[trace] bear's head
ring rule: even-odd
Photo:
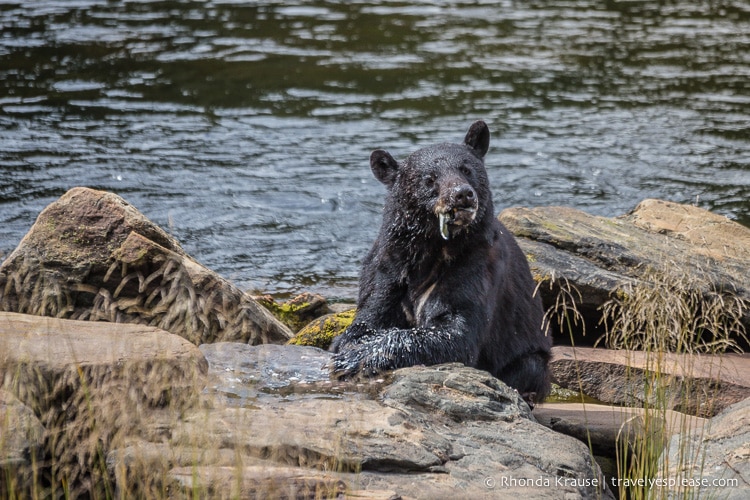
[[[438,144],[418,150],[399,163],[385,150],[372,151],[370,164],[375,177],[389,189],[389,204],[394,204],[399,208],[397,215],[404,223],[425,233],[438,232],[444,240],[450,240],[461,234],[466,233],[483,221],[487,213],[492,214],[492,200],[483,159],[489,147],[490,132],[485,122],[477,121],[471,125],[462,144]]]

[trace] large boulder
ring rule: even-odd
[[[168,439],[139,439],[108,454],[108,463],[120,484],[148,483],[148,491],[198,492],[210,498],[313,498],[346,495],[356,498],[472,498],[524,496],[536,498],[594,498],[604,479],[585,444],[537,424],[519,394],[485,372],[457,364],[400,369],[381,379],[334,383],[329,376],[330,353],[311,347],[217,343],[200,346],[211,367],[206,408],[191,412],[171,426]]]
[[[665,498],[715,497],[730,500],[742,500],[750,498],[750,399],[746,399],[725,409],[722,413],[711,419],[705,429],[701,429],[697,432],[686,432],[672,439],[668,452],[663,455],[658,469],[664,472],[658,477],[668,494]]]
[[[682,287],[696,287],[701,294],[731,295],[749,304],[750,298],[750,229],[721,216],[693,206],[649,199],[642,202],[629,214],[612,218],[595,216],[568,207],[512,208],[502,212],[499,218],[516,237],[527,256],[546,306],[553,306],[561,289],[570,283],[580,294],[575,304],[587,321],[590,331],[600,324],[601,306],[626,284],[641,286],[658,273]],[[750,307],[745,307],[741,317],[745,328],[750,327]]]
[[[292,337],[292,332],[249,296],[187,255],[176,240],[115,194],[84,188],[74,188],[42,211],[36,222],[18,246],[0,266],[0,310],[69,319],[94,320],[151,325],[184,337],[197,345],[208,342],[232,340],[253,343],[283,343]]]
[[[207,363],[198,348],[179,336],[149,326],[68,320],[0,312],[0,390],[12,393],[36,418],[31,418],[26,410],[21,410],[22,420],[11,426],[18,430],[28,429],[34,436],[38,429],[36,419],[44,427],[45,459],[32,464],[38,470],[25,478],[39,482],[30,487],[66,488],[69,494],[103,493],[111,482],[103,462],[103,451],[140,431],[144,416],[159,411],[175,414],[193,408],[206,381]],[[0,417],[1,442],[8,435]],[[15,491],[31,491],[27,483]],[[33,441],[28,445],[13,445],[33,448]]]

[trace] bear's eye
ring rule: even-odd
[[[423,177],[423,181],[426,187],[430,188],[434,187],[436,179],[436,176],[433,174],[428,174]]]
[[[471,177],[473,173],[472,169],[466,165],[462,165],[459,169],[462,174],[468,177]]]

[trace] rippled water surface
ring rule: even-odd
[[[750,4],[744,0],[603,1],[584,0],[512,1],[190,1],[0,0],[0,259],[14,248],[44,207],[75,185],[115,191],[177,237],[192,256],[242,287],[284,295],[307,289],[342,299],[355,297],[359,262],[378,230],[384,190],[369,172],[369,151],[387,147],[397,158],[431,142],[460,141],[472,120],[483,117],[494,132],[487,164],[497,207],[564,204],[607,217],[624,213],[648,196],[695,204],[750,225]]]

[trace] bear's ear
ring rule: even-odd
[[[473,123],[469,129],[463,143],[471,148],[479,158],[483,158],[487,152],[489,147],[490,135],[489,129],[487,125],[484,121],[479,120]]]
[[[398,162],[386,151],[378,149],[372,152],[370,158],[370,163],[371,169],[375,177],[382,183],[389,187],[393,185],[396,179],[398,168]]]

